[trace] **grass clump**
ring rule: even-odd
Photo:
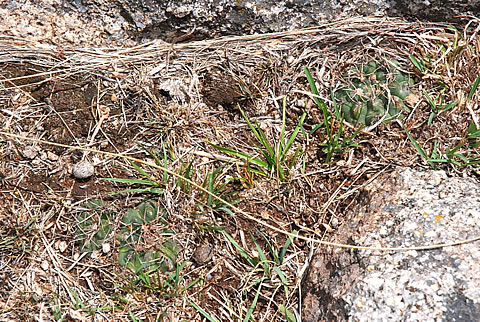
[[[130,161],[130,163],[136,171],[144,179],[120,178],[104,178],[104,180],[116,182],[121,183],[142,185],[144,187],[136,188],[132,188],[116,191],[116,193],[138,192],[142,193],[146,193],[163,194],[164,192],[163,188],[168,182],[168,173],[164,171],[162,179],[157,178],[144,169],[134,163]],[[159,156],[157,152],[149,150],[140,144],[140,146],[154,161],[156,165],[164,168],[168,168],[168,159],[166,149],[164,144],[162,144],[163,150],[163,155]]]
[[[262,237],[258,241],[253,234],[250,234],[252,240],[255,247],[255,251],[251,252],[245,249],[227,232],[223,231],[225,238],[234,248],[243,259],[247,266],[251,268],[252,272],[257,272],[252,281],[248,283],[247,291],[255,287],[257,290],[251,290],[251,293],[255,292],[255,296],[242,320],[247,322],[253,318],[252,314],[257,304],[259,296],[262,295],[262,288],[268,284],[268,287],[283,288],[285,298],[289,298],[291,284],[288,280],[287,276],[284,272],[284,260],[288,249],[295,239],[290,235],[280,249],[277,249],[267,234],[257,230],[257,236]],[[279,307],[280,313],[286,317],[288,321],[296,321],[294,316],[282,303]],[[238,314],[239,318],[243,316],[243,312]],[[294,230],[293,235],[298,234]]]
[[[201,186],[210,193],[202,191],[196,204],[197,214],[203,213],[207,208],[214,212],[225,212],[229,214],[233,214],[228,205],[223,200],[227,201],[229,204],[233,205],[238,204],[242,200],[233,198],[235,198],[236,191],[230,191],[226,188],[231,182],[239,178],[236,177],[226,178],[222,181],[222,173],[226,165],[226,164],[221,165],[211,172],[207,173]],[[216,196],[222,199],[222,200],[212,197]]]
[[[325,155],[325,162],[328,163],[331,161],[334,154],[343,153],[354,147],[358,147],[360,146],[353,141],[359,133],[362,127],[359,127],[351,136],[344,131],[343,123],[344,115],[342,111],[340,111],[332,94],[335,113],[332,113],[327,107],[323,99],[320,98],[319,93],[314,80],[308,68],[306,66],[304,70],[312,92],[314,100],[323,115],[323,122],[315,125],[309,134],[317,133],[320,137],[321,140],[320,145]]]
[[[306,112],[303,113],[299,119],[297,125],[292,133],[289,137],[286,132],[286,98],[284,97],[282,105],[282,125],[278,141],[273,143],[269,140],[257,122],[253,124],[241,109],[240,112],[247,123],[256,140],[255,145],[262,157],[258,158],[243,152],[224,147],[211,143],[210,144],[219,150],[225,153],[240,159],[245,162],[250,173],[266,176],[273,175],[281,181],[286,179],[295,162],[302,153],[300,145],[294,153],[290,153],[293,144],[302,128],[303,123],[306,117]],[[254,165],[255,169],[251,168],[250,165]]]

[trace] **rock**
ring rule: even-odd
[[[202,244],[196,247],[193,255],[193,259],[197,265],[203,265],[209,262],[213,257],[214,252],[214,248],[210,245],[206,244]]]
[[[435,320],[452,321],[456,319],[464,321],[479,321],[480,315],[480,240],[470,243],[430,250],[395,252],[383,252],[367,250],[350,250],[319,246],[316,250],[303,285],[303,321],[358,321],[381,320],[400,321]],[[443,171],[417,171],[409,169],[398,169],[392,173],[384,175],[365,188],[364,195],[365,202],[349,215],[334,237],[336,242],[373,247],[408,247],[447,243],[474,237],[480,234],[480,184],[471,178],[448,177]]]
[[[94,173],[94,167],[89,161],[85,160],[83,160],[74,165],[72,169],[72,173],[75,178],[78,179],[82,180],[90,178]]]
[[[457,0],[396,0],[394,5],[389,12],[389,14],[409,17],[413,17],[420,20],[439,22],[451,22],[453,23],[466,22],[471,19],[471,16],[480,16],[480,0],[459,1]]]
[[[30,146],[26,146],[22,152],[22,155],[26,158],[31,160],[35,159],[38,154],[38,150],[36,147],[29,145]]]
[[[46,0],[24,0],[21,4],[17,1],[3,1],[0,5],[0,13],[2,17],[0,24],[0,32],[33,41],[42,41],[46,39],[57,45],[66,43],[98,46],[103,45],[134,46],[136,42],[148,41],[154,39],[161,39],[172,43],[195,40],[208,39],[221,36],[276,32],[315,26],[327,21],[362,16],[402,16],[411,20],[447,21],[453,23],[469,21],[468,16],[480,15],[480,0],[461,1],[453,0],[370,0],[356,0],[352,1],[340,0],[309,1],[301,0],[241,0],[237,1],[223,0],[180,0],[176,1],[124,0],[103,1],[93,0],[54,1]],[[56,21],[49,25],[48,21]]]
[[[241,35],[285,31],[317,25],[322,21],[363,15],[385,15],[390,6],[390,0],[353,1],[335,0],[320,1],[286,0],[281,1],[273,0],[257,0],[241,1],[219,0],[215,1],[203,0],[158,1],[146,0],[126,0],[118,3],[121,8],[122,16],[133,25],[138,27],[137,40],[143,40],[159,38],[169,42],[176,42],[188,40],[196,40],[228,35]]]

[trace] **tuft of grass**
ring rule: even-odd
[[[431,155],[429,156],[416,140],[411,135],[405,126],[403,124],[403,128],[406,133],[408,138],[412,143],[419,154],[433,169],[437,169],[437,164],[445,163],[449,163],[459,167],[463,167],[471,165],[476,165],[480,164],[480,156],[473,150],[479,143],[476,139],[480,137],[480,133],[472,123],[469,128],[469,132],[466,139],[461,140],[455,147],[446,149],[443,157],[438,149],[437,140],[435,140]],[[467,145],[467,149],[458,154],[459,150]]]
[[[444,93],[447,88],[443,87],[440,92],[438,96],[436,98],[432,98],[430,94],[425,91],[424,90],[424,95],[432,110],[432,111],[429,116],[427,123],[429,125],[431,125],[435,116],[439,115],[442,112],[448,111],[454,107],[458,104],[458,100],[455,100],[446,105],[443,104]]]
[[[273,175],[281,181],[285,180],[292,168],[298,158],[302,153],[300,145],[292,155],[290,150],[299,133],[302,128],[306,115],[306,111],[301,115],[293,132],[288,136],[286,132],[286,99],[284,96],[282,104],[282,125],[278,141],[274,143],[270,142],[257,122],[252,123],[241,109],[240,110],[242,116],[248,125],[256,140],[255,145],[260,152],[263,158],[257,158],[246,153],[217,145],[209,142],[213,146],[220,151],[240,159],[247,163],[247,167],[254,173],[259,174],[264,176]],[[251,169],[249,165],[253,165],[258,169]]]
[[[259,297],[262,295],[262,287],[268,284],[268,288],[283,289],[283,294],[287,299],[290,295],[289,284],[287,276],[284,272],[284,260],[288,249],[292,243],[295,237],[289,236],[285,242],[280,248],[276,248],[274,244],[266,234],[257,230],[256,238],[252,233],[250,236],[255,248],[251,253],[245,249],[227,232],[223,231],[224,236],[237,252],[251,272],[253,279],[243,288],[248,294],[255,293],[255,297],[247,309],[242,303],[242,310],[238,313],[234,313],[238,318],[238,320],[246,321],[253,320],[252,313],[258,302]],[[295,321],[295,316],[286,309],[280,312],[289,317],[287,321]],[[296,230],[292,234],[297,235]],[[246,310],[246,316],[242,316]],[[264,298],[269,296],[263,294]],[[261,240],[257,240],[260,236]]]
[[[212,194],[220,197],[224,200],[233,205],[237,204],[242,201],[239,199],[233,199],[237,191],[232,191],[228,192],[226,188],[229,183],[240,178],[233,177],[225,179],[221,183],[220,181],[222,172],[225,167],[225,163],[214,170],[214,171],[207,174],[203,182],[202,187],[209,191],[211,193],[202,192],[200,196],[200,202],[196,205],[198,209],[202,212],[204,211],[204,206],[205,206],[215,212],[223,211],[233,216],[233,213],[226,204],[218,199],[213,197]]]
[[[343,122],[343,115],[336,102],[333,92],[331,93],[334,104],[334,108],[335,114],[331,113],[327,107],[323,99],[320,98],[319,93],[314,80],[308,68],[306,66],[304,70],[312,92],[314,100],[321,111],[323,115],[323,122],[314,126],[309,134],[311,135],[315,133],[319,134],[321,141],[320,145],[325,153],[325,163],[330,163],[335,153],[343,154],[351,148],[360,147],[358,144],[354,143],[354,140],[358,135],[363,127],[361,125],[353,134],[349,135],[344,131]]]
[[[275,272],[283,285],[286,297],[289,293],[287,280],[280,267],[282,266],[284,258],[288,248],[291,244],[293,240],[291,236],[287,239],[279,252],[273,245],[265,234],[259,231],[258,234],[262,237],[268,251],[268,253],[264,251],[254,236],[250,234],[253,242],[254,242],[258,257],[251,256],[248,251],[242,248],[226,231],[222,232],[227,239],[234,247],[244,259],[250,267],[255,268],[261,267],[263,272],[263,278],[268,279],[273,279],[273,272]],[[297,234],[297,232],[293,230],[293,234]]]
[[[168,183],[168,173],[164,171],[161,181],[152,175],[146,170],[135,164],[134,162],[130,161],[130,165],[131,164],[138,174],[145,179],[117,178],[104,178],[104,180],[121,183],[142,185],[147,187],[124,189],[113,193],[127,193],[131,192],[138,193],[146,193],[163,194],[164,190],[161,188]],[[162,156],[159,156],[157,152],[148,149],[142,145],[138,144],[142,149],[147,152],[157,165],[168,169],[168,161],[167,152],[164,144],[162,144],[163,154]]]

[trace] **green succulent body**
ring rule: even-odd
[[[87,211],[83,212],[79,217],[79,221],[77,225],[76,234],[81,248],[85,251],[92,251],[100,249],[102,245],[108,238],[112,231],[111,221],[113,217],[113,212],[105,208],[101,200],[92,200],[86,204]]]
[[[157,218],[159,214],[159,209],[157,204],[150,200],[142,202],[136,209],[129,209],[122,219],[123,226],[120,230],[116,237],[120,244],[118,259],[119,264],[129,267],[137,272],[146,269],[166,271],[173,269],[178,252],[178,248],[175,242],[170,240],[164,241],[157,251],[144,250],[137,246],[142,244],[143,238],[142,227]],[[164,233],[172,233],[165,229]]]
[[[129,209],[126,214],[122,217],[121,223],[121,227],[116,236],[119,243],[118,258],[119,264],[130,268],[137,272],[141,271],[145,269],[152,270],[169,271],[175,267],[178,251],[178,247],[174,241],[168,240],[159,245],[155,251],[142,249],[140,245],[145,244],[143,234],[142,228],[149,223],[156,219],[166,223],[163,217],[164,213],[160,211],[157,203],[151,200],[146,200],[133,209]],[[106,209],[101,200],[95,200],[89,202],[85,207],[89,210],[84,212],[80,215],[76,234],[80,245],[83,251],[92,251],[100,249],[105,241],[111,237],[113,230],[112,225],[115,213],[111,210]],[[174,232],[164,229],[163,234],[168,235]]]
[[[386,115],[386,119],[390,120],[397,117],[401,117],[401,112],[408,112],[409,108],[404,103],[405,98],[412,93],[409,88],[413,83],[411,78],[397,69],[398,62],[392,61],[393,66],[383,67],[373,60],[364,65],[355,66],[346,77],[346,83],[334,93],[344,115],[345,120],[352,123],[361,123],[369,126],[376,119]]]

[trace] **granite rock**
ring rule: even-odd
[[[428,250],[392,251],[384,252],[368,250],[347,250],[329,247],[319,247],[316,251],[303,284],[303,321],[400,321],[476,321],[480,320],[480,240],[459,245]],[[448,243],[480,236],[480,184],[472,178],[448,177],[444,171],[418,171],[410,169],[398,169],[391,173],[382,176],[366,187],[363,196],[364,202],[350,214],[335,236],[334,241],[338,242],[371,247],[409,247]]]

